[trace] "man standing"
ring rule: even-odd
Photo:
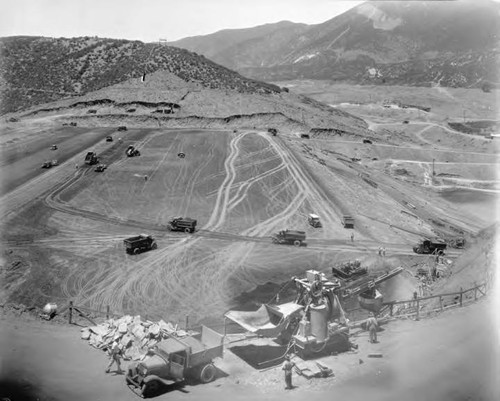
[[[354,233],[351,233],[351,237],[349,238],[351,238],[351,242],[355,241],[354,240]]]
[[[369,317],[366,322],[366,326],[369,331],[369,339],[370,343],[378,343],[377,338],[378,322],[373,312],[371,312]]]
[[[120,346],[117,342],[114,342],[110,350],[109,351],[109,355],[110,361],[105,372],[108,373],[110,372],[110,369],[114,362],[117,366],[118,367],[117,371],[119,374],[123,373],[122,369],[121,368],[121,360],[122,354]]]
[[[286,385],[285,389],[287,390],[289,389],[293,389],[292,380],[292,369],[294,368],[295,364],[295,363],[290,360],[290,356],[286,354],[285,361],[283,364],[282,369],[285,373],[285,381]]]

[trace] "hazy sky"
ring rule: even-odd
[[[286,20],[311,24],[320,23],[346,11],[363,1],[325,0],[144,0],[135,1],[126,0],[0,0],[0,37],[19,35],[58,37],[94,36],[113,38],[136,39],[148,42],[164,38],[170,41],[189,36],[203,35],[230,28],[244,28]]]

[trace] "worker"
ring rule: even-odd
[[[148,180],[148,176],[146,175],[144,175],[144,180],[147,181]]]
[[[286,355],[285,358],[285,362],[283,363],[282,370],[284,370],[285,374],[285,381],[286,385],[285,390],[293,389],[292,380],[292,369],[294,368],[295,364],[295,363],[291,361],[290,355]]]
[[[384,256],[385,258],[386,252],[386,248],[384,247],[382,247],[382,256]]]
[[[382,247],[379,247],[378,250],[378,255],[381,256],[382,256]]]
[[[110,361],[105,372],[108,373],[110,372],[110,369],[114,362],[117,366],[118,367],[117,371],[119,374],[123,373],[121,366],[122,350],[120,346],[117,342],[114,342],[111,347],[108,353],[110,360]]]
[[[370,315],[366,322],[366,326],[369,332],[369,342],[372,343],[378,343],[377,338],[378,322],[373,312],[370,312]]]
[[[323,285],[320,274],[315,274],[315,279],[313,283],[311,285],[311,290],[312,300],[313,304],[317,305],[321,303],[322,295]]]
[[[354,240],[354,233],[351,233],[351,242],[355,241]]]

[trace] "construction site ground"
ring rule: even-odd
[[[414,254],[412,247],[423,235],[465,236],[469,242],[466,250],[449,249],[446,257],[453,262],[476,244],[474,236],[495,222],[498,190],[498,142],[480,135],[468,135],[448,129],[444,117],[459,119],[463,110],[451,107],[465,102],[472,119],[494,118],[495,97],[485,101],[474,89],[467,93],[444,88],[415,89],[416,101],[432,95],[432,111],[427,113],[413,109],[386,109],[363,88],[353,87],[353,94],[365,96],[365,104],[353,106],[346,87],[324,89],[316,98],[362,117],[369,124],[368,144],[356,133],[313,132],[307,140],[296,130],[278,127],[278,136],[272,136],[257,115],[249,126],[232,129],[175,129],[143,127],[140,122],[120,133],[115,128],[90,126],[64,127],[56,112],[33,114],[15,123],[2,123],[2,186],[1,199],[2,240],[0,301],[41,307],[49,301],[64,306],[70,299],[80,306],[123,314],[135,314],[184,324],[187,315],[191,324],[204,323],[222,332],[222,315],[229,309],[251,309],[269,301],[288,279],[313,268],[329,274],[332,265],[357,258],[375,274],[402,265],[406,271],[383,289],[387,300],[410,299],[418,284],[414,276],[418,267],[429,263],[429,256]],[[441,365],[446,359],[429,363],[422,357],[437,358],[430,332],[433,324],[443,333],[440,352],[452,352],[443,344],[455,341],[456,347],[479,347],[489,333],[486,302],[427,321],[391,323],[381,335],[388,338],[372,348],[385,354],[381,361],[348,354],[336,357],[344,363],[332,367],[337,378],[298,383],[298,391],[286,395],[298,398],[305,388],[329,391],[328,382],[342,393],[366,383],[366,394],[371,394],[372,385],[384,392],[391,383],[400,394],[422,387],[444,397],[454,395],[446,384],[457,379]],[[35,347],[40,362],[21,363],[20,369],[35,369],[45,361],[45,352],[58,355],[54,363],[69,369],[58,376],[47,374],[46,380],[61,388],[57,395],[97,390],[84,399],[98,399],[98,389],[107,394],[100,399],[129,398],[122,376],[108,380],[97,366],[105,365],[104,353],[91,352],[73,328],[40,323],[3,319],[1,331],[16,334],[18,345],[7,349],[13,359],[29,357],[22,347]],[[226,350],[229,376],[206,386],[192,386],[189,396],[203,397],[212,392],[213,396],[246,397],[238,388],[245,386],[273,398],[282,396],[281,371],[254,372]],[[157,238],[158,249],[138,255],[126,255],[122,239],[144,232]],[[285,228],[307,231],[306,245],[299,247],[271,244],[271,234]],[[198,231],[193,234],[167,232],[169,218],[182,215],[198,219]],[[469,265],[454,285],[466,288],[485,277],[483,267]],[[418,351],[421,377],[385,368],[400,364],[409,369],[414,354],[404,352],[424,343]],[[83,162],[87,151],[95,151],[109,168],[100,174]],[[450,354],[454,372],[461,377],[465,354]],[[307,224],[308,213],[319,214],[323,227],[317,230]],[[355,217],[355,230],[344,229],[340,220],[345,213]],[[141,151],[141,157],[126,158],[124,151],[131,143]],[[351,363],[357,367],[345,377],[361,380],[355,383],[336,374]],[[61,165],[41,170],[42,162],[58,158]],[[423,385],[433,377],[431,366],[439,369],[435,387]],[[71,370],[71,353],[83,358]],[[472,320],[470,324],[458,327],[461,314]],[[394,97],[403,96],[405,90],[394,86]],[[360,356],[367,345],[365,337],[360,339]],[[377,255],[380,246],[386,247],[386,258]],[[471,375],[471,383],[484,383],[483,379]],[[106,135],[114,135],[114,142],[105,142]],[[58,151],[49,150],[52,144],[58,144]],[[174,397],[188,397],[176,391]]]
[[[492,309],[498,306],[498,300],[493,295],[472,305],[452,310],[440,315],[416,322],[412,320],[389,322],[378,335],[379,343],[371,344],[365,331],[351,338],[359,346],[357,351],[320,358],[321,363],[333,370],[334,377],[308,379],[294,374],[293,382],[296,387],[293,391],[284,391],[284,379],[280,365],[264,371],[255,370],[227,348],[223,360],[217,360],[218,377],[214,382],[203,385],[188,385],[174,389],[167,390],[156,399],[183,400],[255,400],[304,399],[347,398],[351,400],[414,400],[431,399],[443,401],[463,399],[496,400],[500,395],[496,380],[500,372],[498,347],[487,346],[498,343],[498,328]],[[127,388],[123,375],[104,373],[107,363],[106,353],[89,347],[87,342],[79,339],[79,327],[54,324],[24,317],[14,317],[11,312],[4,311],[0,318],[0,349],[2,381],[0,387],[4,393],[9,390],[13,400],[39,401],[80,400],[138,400],[137,396]],[[382,358],[370,358],[368,354],[381,354]]]

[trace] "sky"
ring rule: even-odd
[[[94,36],[142,41],[147,42],[157,41],[161,38],[173,41],[189,36],[204,35],[224,29],[246,28],[285,20],[310,24],[324,22],[363,2],[354,0],[190,0],[7,0],[0,0],[0,37],[21,35],[55,37],[65,37]]]

